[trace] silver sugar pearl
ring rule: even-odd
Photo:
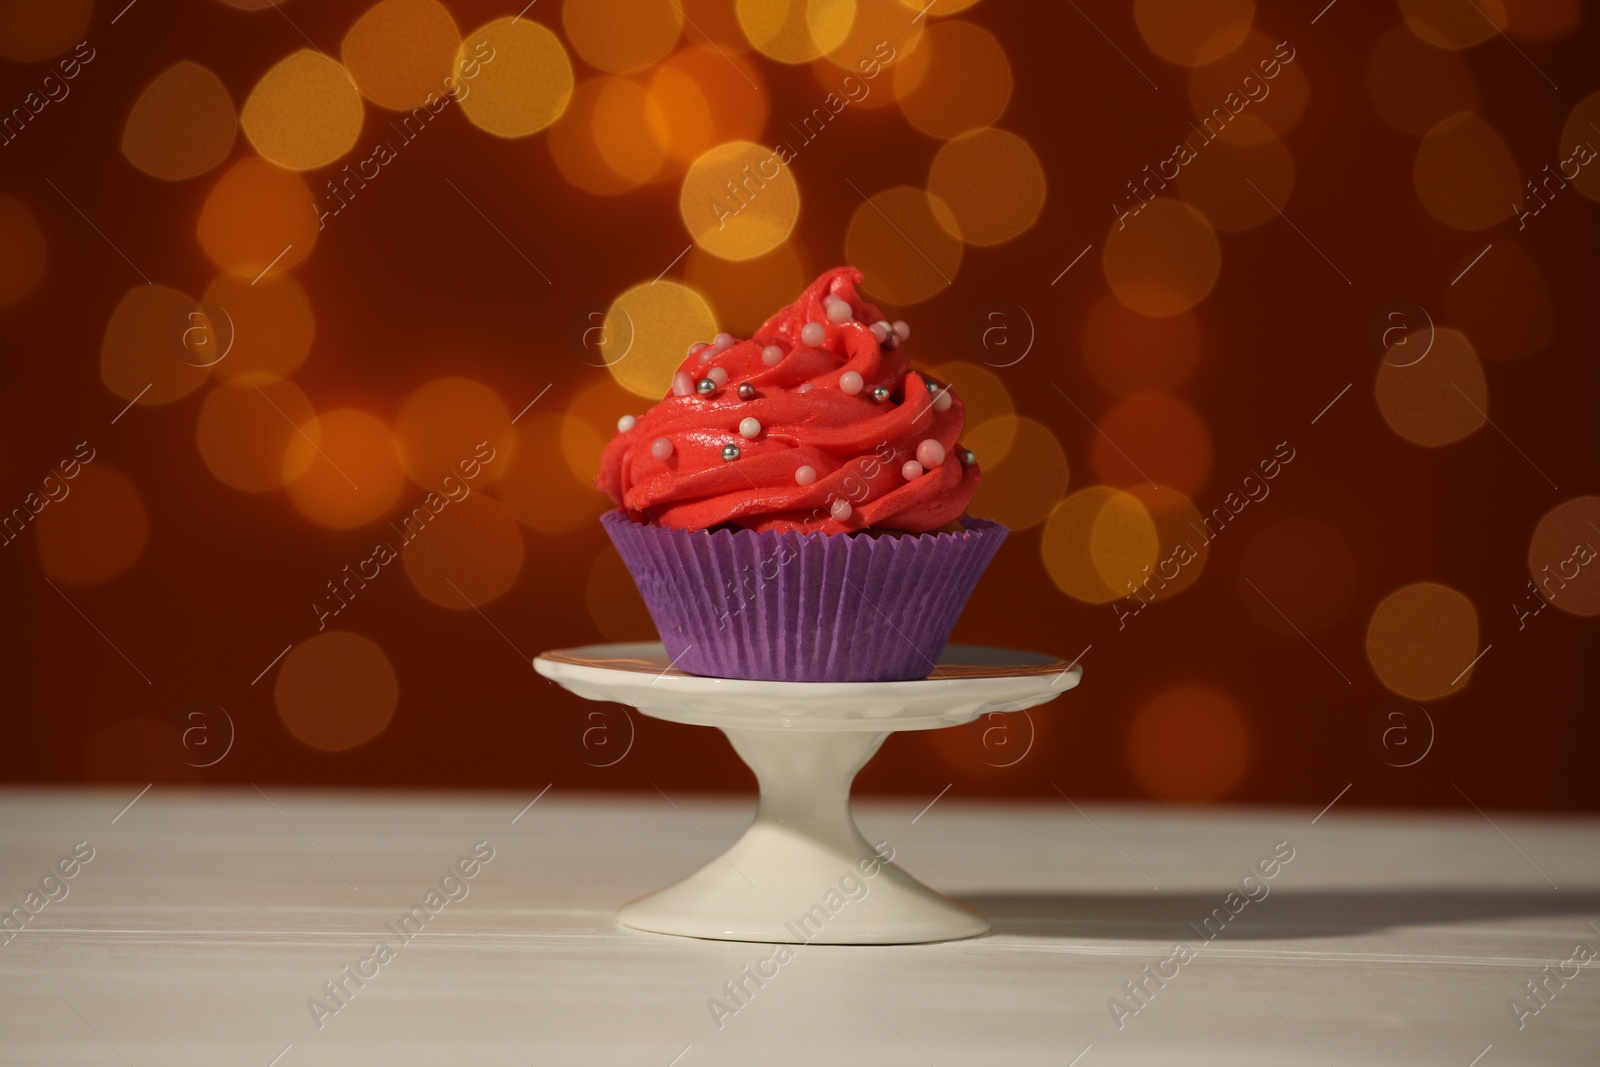
[[[731,443],[724,446],[721,453],[722,457],[725,462],[730,462],[739,458],[741,454],[740,447]]]
[[[933,394],[937,394],[941,387],[938,383],[930,378],[931,379],[925,379],[925,384],[929,393]]]
[[[696,390],[702,396],[709,396],[714,393],[717,387],[715,381],[708,377],[700,379],[697,383]]]
[[[755,399],[756,395],[755,389],[750,383],[746,382],[740,384],[738,388],[738,395],[741,400],[748,401]]]
[[[965,466],[973,466],[976,462],[976,455],[972,450],[963,448],[960,454],[961,463]]]
[[[886,401],[890,396],[891,391],[887,386],[879,385],[872,390],[872,394],[875,400],[879,402]]]

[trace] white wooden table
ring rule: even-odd
[[[310,794],[283,789],[189,792],[157,786],[123,811],[136,791],[0,791],[0,908],[18,907],[63,857],[74,872],[0,948],[0,1062],[9,1065],[499,1065],[928,1064],[1396,1064],[1450,1067],[1600,1063],[1600,963],[1566,963],[1579,945],[1600,950],[1600,821],[1498,815],[1378,816],[1339,803],[1313,823],[1314,811],[963,803],[954,792],[920,814],[925,802],[858,802],[860,826],[917,877],[990,913],[996,932],[975,941],[888,948],[805,946],[780,963],[769,946],[677,939],[616,929],[615,906],[691,872],[737,837],[751,815],[751,799],[621,798],[551,791],[530,808],[528,795]],[[480,840],[494,851],[427,920],[409,943],[388,931]],[[1294,853],[1269,881],[1209,940],[1196,929],[1279,841]],[[1538,1014],[1525,983],[1548,978]],[[82,840],[94,857],[73,869],[69,857]],[[348,992],[335,1002],[323,987],[337,978]],[[392,946],[387,963],[372,958],[378,940]],[[1193,957],[1169,963],[1181,941]]]

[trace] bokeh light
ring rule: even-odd
[[[593,561],[586,581],[585,598],[591,619],[604,637],[612,641],[647,641],[656,639],[657,631],[629,571],[615,548],[608,544]]]
[[[497,495],[518,522],[540,533],[557,534],[588,527],[612,505],[591,481],[586,482],[573,475],[567,464],[558,459],[562,452],[562,430],[569,416],[559,412],[536,412],[521,417],[516,426],[517,447],[496,490]]]
[[[1004,461],[1011,450],[1017,425],[1013,400],[1001,376],[984,366],[965,361],[951,361],[933,366],[926,373],[936,381],[948,385],[954,395],[963,405],[966,427],[974,428],[981,424],[988,424],[983,437],[984,448],[979,458],[985,477],[990,469]]]
[[[909,305],[925,300],[952,284],[962,262],[963,248],[956,219],[942,202],[919,189],[901,186],[879,192],[854,210],[845,239],[846,260],[865,274],[864,289],[875,298],[895,305]]]
[[[1431,127],[1418,147],[1413,168],[1413,180],[1424,207],[1435,218],[1449,226],[1470,231],[1486,229],[1510,218],[1523,198],[1518,167],[1504,141],[1490,125],[1471,112],[1459,112]]]
[[[34,290],[43,274],[47,258],[47,247],[43,232],[27,207],[12,197],[0,192],[0,247],[6,250],[0,258],[0,309],[8,306],[26,297]]]
[[[670,56],[652,71],[651,90],[668,114],[669,154],[684,163],[691,162],[714,144],[736,140],[759,141],[769,115],[769,97],[759,67],[742,56],[728,55],[702,44],[691,44]],[[681,83],[685,80],[696,88],[700,101],[689,108],[698,123],[697,107],[705,106],[712,125],[703,143],[679,125],[684,121],[673,115],[669,101],[688,94]]]
[[[730,260],[747,260],[770,252],[788,239],[800,212],[799,188],[790,170],[772,150],[752,142],[738,141],[717,146],[694,161],[683,181],[679,199],[679,212],[694,242],[707,251]]]
[[[437,0],[379,0],[353,23],[341,43],[341,58],[362,94],[378,105],[398,112],[426,105],[430,93],[437,99],[446,95],[446,80],[454,77],[456,60],[461,43],[458,29],[449,11]]]
[[[1471,664],[1479,653],[1477,612],[1468,597],[1446,585],[1425,581],[1404,586],[1384,598],[1374,610],[1368,624],[1365,643],[1368,659],[1381,684],[1397,695],[1419,701],[1436,700],[1464,688],[1470,679]]]
[[[603,155],[597,142],[597,110],[602,92],[614,78],[601,77],[589,79],[577,85],[572,95],[570,105],[560,119],[549,129],[548,144],[553,160],[567,182],[593,195],[614,196],[637,188],[645,179],[630,178],[614,170]],[[652,134],[650,143],[641,150],[659,151],[659,147]]]
[[[1209,295],[1220,273],[1221,253],[1214,231],[1204,216],[1191,206],[1173,198],[1157,196],[1132,217],[1114,222],[1108,233],[1102,255],[1102,269],[1115,296],[1131,309],[1149,316],[1164,316],[1186,311]]]
[[[1138,30],[1151,51],[1172,63],[1188,66],[1195,66],[1214,62],[1231,52],[1243,42],[1252,25],[1255,12],[1254,0],[1212,0],[1206,3],[1197,3],[1192,0],[1134,0],[1133,13]]]
[[[1478,261],[1448,289],[1447,306],[1451,323],[1470,337],[1480,357],[1497,360],[1517,359],[1538,352],[1550,344],[1554,335],[1554,316],[1551,294],[1534,259],[1516,240],[1506,239],[1496,242]]]
[[[1105,486],[1092,486],[1065,497],[1050,512],[1040,541],[1040,552],[1049,577],[1063,593],[1084,603],[1101,604],[1136,595],[1162,558],[1162,543],[1156,523],[1138,496]]]
[[[534,20],[508,17],[494,20],[462,38],[462,60],[471,48],[473,56],[485,42],[491,50],[492,60],[482,63],[468,93],[458,101],[470,121],[485,132],[504,138],[517,138],[533,134],[559,119],[573,94],[574,80],[572,64],[558,36]]]
[[[1167,691],[1146,703],[1135,716],[1128,738],[1128,762],[1135,778],[1147,795],[1163,801],[1200,803],[1215,800],[1227,794],[1239,783],[1251,761],[1253,746],[1249,727],[1240,709],[1230,700],[1209,688],[1185,686]]]
[[[750,46],[739,23],[735,5],[725,0],[677,0],[684,13],[685,20],[692,28],[694,38],[704,43],[708,50],[731,56],[748,51]]]
[[[177,350],[195,302],[188,295],[166,286],[151,284],[130,289],[121,299],[109,318],[102,340],[100,365],[102,381],[111,391],[125,399],[147,405],[165,404],[191,393],[207,378],[209,370],[181,360]]]
[[[1485,424],[1488,407],[1487,385],[1482,366],[1469,339],[1457,329],[1435,328],[1430,349],[1417,330],[1408,335],[1405,344],[1390,348],[1378,371],[1376,393],[1379,410],[1393,431],[1410,442],[1429,447],[1447,445],[1468,436]],[[1427,352],[1420,358],[1410,355],[1420,348]]]
[[[436,379],[412,391],[399,408],[394,426],[395,445],[403,468],[416,485],[439,492],[447,478],[480,486],[497,481],[505,469],[516,444],[509,411],[499,394],[487,386],[467,378],[454,376]]]
[[[751,336],[776,309],[788,305],[814,276],[796,241],[792,237],[768,254],[741,261],[731,261],[709,253],[697,246],[691,249],[685,260],[685,276],[687,283],[705,296],[722,328],[739,336]]]
[[[787,64],[798,64],[812,60],[839,47],[847,37],[855,16],[856,0],[736,0],[736,14],[740,25],[751,46],[768,58]]]
[[[80,466],[76,478],[62,484],[68,488],[65,496],[47,503],[34,521],[36,544],[41,566],[47,576],[61,584],[80,587],[98,584],[119,576],[135,564],[146,543],[149,527],[148,513],[139,490],[127,476],[102,460]]]
[[[1254,536],[1246,544],[1239,571],[1237,594],[1256,623],[1285,637],[1298,639],[1299,634],[1318,633],[1342,619],[1353,604],[1359,576],[1355,556],[1343,535],[1328,524],[1306,516],[1291,516],[1277,520]]]
[[[373,522],[389,511],[399,496],[404,477],[390,429],[382,420],[362,410],[343,408],[316,415],[313,425],[290,437],[281,461],[289,499],[301,514],[320,525],[336,529],[349,529]]]
[[[1192,70],[1188,82],[1188,96],[1203,135],[1208,141],[1237,126],[1236,118],[1250,117],[1281,137],[1298,123],[1306,107],[1311,89],[1298,55],[1283,42],[1251,29],[1237,47],[1223,58]],[[1241,131],[1232,133],[1237,144],[1241,141]],[[1208,5],[1194,4],[1199,11]],[[1262,136],[1257,126],[1255,136]],[[1196,139],[1190,145],[1202,144]]]
[[[941,0],[933,10],[926,12],[922,5],[910,7],[898,0],[856,0],[854,17],[846,36],[815,69],[819,82],[826,88],[851,97],[851,107],[869,103],[874,107],[894,100],[887,83],[880,92],[874,84],[885,66],[898,62],[917,47],[930,20],[926,15],[956,13],[955,0]],[[840,68],[854,76],[857,82],[871,87],[863,97],[849,83],[842,83],[839,74]]]
[[[580,482],[593,486],[597,477],[601,451],[617,432],[617,422],[624,414],[640,415],[648,405],[637,396],[618,385],[609,375],[591,376],[566,404],[565,416],[561,421],[559,451],[568,468]]]
[[[1522,597],[1518,614],[1540,610],[1539,601],[1544,601],[1570,614],[1587,617],[1600,616],[1600,525],[1600,496],[1586,495],[1560,504],[1541,517],[1530,539],[1528,566],[1533,587],[1528,596]]]
[[[209,258],[220,268],[249,279],[290,270],[310,254],[318,236],[318,214],[309,188],[300,176],[250,156],[238,161],[222,174],[202,205],[198,226],[198,239]]]
[[[1420,136],[1452,114],[1477,109],[1478,95],[1471,69],[1458,52],[1442,49],[1421,40],[1403,23],[1388,30],[1373,47],[1366,70],[1366,87],[1369,98],[1384,121],[1402,132]]]
[[[915,11],[924,12],[931,18],[938,18],[956,14],[976,4],[980,0],[941,0],[936,9],[922,0],[897,0],[904,6]]]
[[[1191,587],[1204,572],[1209,556],[1209,542],[1203,519],[1193,501],[1186,495],[1170,487],[1142,483],[1128,488],[1125,492],[1141,505],[1156,529],[1158,558],[1148,572],[1141,568],[1135,582],[1138,599],[1148,601],[1168,599]],[[1117,520],[1115,513],[1101,511],[1109,524]],[[1141,532],[1144,527],[1129,510],[1133,525]],[[1116,573],[1112,567],[1104,566],[1099,569]]]
[[[594,103],[591,134],[600,157],[607,167],[632,185],[651,181],[660,175],[667,160],[667,122],[661,105],[644,86],[629,77],[612,76],[603,79]]]
[[[1576,149],[1581,144],[1589,147],[1588,158],[1592,164],[1597,129],[1600,129],[1600,89],[1581,99],[1572,109],[1563,127],[1560,141],[1556,148],[1562,177],[1584,196],[1592,200],[1600,201],[1600,166],[1591,165],[1575,166],[1579,161]]]
[[[437,606],[464,612],[483,605],[510,591],[520,573],[524,558],[522,533],[503,503],[468,487],[466,496],[452,496],[449,504],[429,520],[400,553],[408,579],[419,594]]]
[[[1412,32],[1425,41],[1441,48],[1454,49],[1469,48],[1488,40],[1507,27],[1508,22],[1503,0],[1398,0],[1400,10]]]
[[[605,326],[610,373],[623,388],[654,401],[665,395],[673,373],[693,343],[712,339],[717,331],[717,323],[705,298],[688,286],[664,279],[634,286],[617,297],[607,311]]]
[[[1016,532],[1043,523],[1068,486],[1070,468],[1064,451],[1050,428],[1034,419],[1020,416],[1004,416],[975,425],[969,423],[959,442],[977,454],[983,476],[972,502],[971,512],[999,522]],[[999,442],[1010,442],[1003,459],[991,464],[987,458],[992,444],[998,449]]]
[[[700,156],[715,143],[714,129],[715,123],[710,102],[697,80],[677,64],[662,63],[651,70],[646,92],[655,106],[646,114],[657,120],[649,135],[659,142],[670,172]]]
[[[306,432],[314,445],[320,432],[313,407],[304,392],[292,383],[269,375],[255,374],[237,377],[214,388],[201,406],[195,437],[203,460],[214,476],[227,485],[250,493],[279,488],[303,473],[318,458],[313,448],[295,450],[295,465],[285,470],[285,456],[293,436]]]
[[[185,59],[169,67],[150,82],[136,100],[124,124],[121,149],[130,164],[149,175],[168,181],[180,181],[203,174],[221,163],[233,148],[238,124],[232,97],[223,83],[211,70]]]
[[[398,699],[398,682],[388,657],[376,643],[348,631],[332,630],[315,635],[291,649],[279,667],[274,690],[275,707],[286,728],[297,740],[313,748],[331,752],[353,749],[376,738],[391,723]]]
[[[272,274],[253,283],[225,272],[215,277],[203,295],[203,300],[222,310],[232,327],[232,345],[225,357],[215,364],[214,373],[223,378],[259,373],[284,378],[302,365],[309,353],[315,333],[315,315],[304,289],[292,275]]]
[[[926,30],[918,47],[893,65],[894,90],[907,121],[919,131],[944,141],[994,123],[1003,115],[1013,90],[1012,71],[1003,46],[989,30],[961,20],[935,23]]]
[[[1259,120],[1246,114],[1236,118],[1219,139],[1179,172],[1177,187],[1186,201],[1202,211],[1209,222],[1219,230],[1239,233],[1270,222],[1288,204],[1294,188],[1296,168],[1288,148]]]
[[[1507,35],[1518,40],[1542,43],[1562,37],[1579,27],[1583,21],[1583,9],[1579,0],[1502,0],[1507,22],[1505,29]]]
[[[1200,327],[1192,314],[1184,312],[1156,319],[1134,311],[1109,294],[1101,294],[1090,307],[1084,319],[1081,341],[1086,364],[1097,382],[1112,393],[1124,396],[1151,390],[1172,390],[1190,379],[1198,363],[1201,349]]]
[[[929,171],[928,191],[946,205],[959,226],[954,235],[971,245],[992,246],[1011,240],[1035,224],[1046,197],[1046,177],[1037,155],[1025,139],[1007,131],[988,127],[955,137],[940,148]]]
[[[1191,496],[1197,493],[1208,477],[1214,455],[1210,435],[1198,412],[1186,402],[1168,393],[1148,392],[1133,395],[1119,402],[1102,416],[1092,440],[1092,463],[1097,479],[1112,486],[1127,487],[1152,481]]]
[[[46,0],[42,2],[28,2],[24,0],[6,0],[0,3],[0,57],[20,62],[34,62],[56,56],[84,39],[84,32],[89,24],[93,8],[91,0]]]
[[[334,162],[353,147],[362,129],[364,111],[361,96],[347,71],[330,59],[310,49],[300,49],[279,62],[262,76],[244,103],[239,120],[247,138],[263,158],[285,168],[298,171],[319,168]]]
[[[665,56],[677,42],[683,26],[683,14],[675,0],[564,0],[561,15],[566,34],[575,51],[594,67],[613,73],[628,73],[649,67]]]

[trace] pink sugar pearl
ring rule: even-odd
[[[838,499],[831,505],[830,512],[834,520],[841,522],[847,521],[853,512],[853,508],[848,500]]]
[[[909,460],[902,467],[901,471],[902,475],[907,481],[911,481],[923,475],[925,471],[924,467],[917,460]]]
[[[816,347],[822,344],[826,336],[826,329],[821,323],[811,322],[803,325],[800,336],[803,343],[812,347]]]
[[[946,457],[945,449],[937,440],[930,438],[922,441],[918,446],[916,452],[917,461],[925,468],[930,469],[936,468],[943,464]]]
[[[840,375],[839,382],[839,389],[847,395],[855,395],[860,393],[864,387],[864,379],[860,373],[853,371],[849,371]]]
[[[674,446],[669,439],[662,437],[653,441],[651,445],[651,453],[657,460],[665,460],[671,456],[674,450]]]
[[[808,465],[804,465],[797,468],[795,474],[796,483],[801,486],[808,486],[814,483],[817,477],[815,469]]]
[[[776,366],[782,359],[784,354],[781,348],[776,345],[769,345],[764,348],[762,352],[762,359],[764,364],[770,366]]]

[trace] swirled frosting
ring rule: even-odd
[[[728,524],[758,530],[840,533],[872,528],[918,533],[939,529],[963,514],[980,480],[979,466],[957,442],[964,424],[964,408],[945,386],[911,370],[903,341],[910,331],[890,325],[879,308],[860,299],[855,290],[863,275],[842,266],[825,273],[746,341],[726,337],[691,351],[675,373],[671,392],[642,416],[624,418],[601,458],[598,486],[635,520],[688,530]]]

